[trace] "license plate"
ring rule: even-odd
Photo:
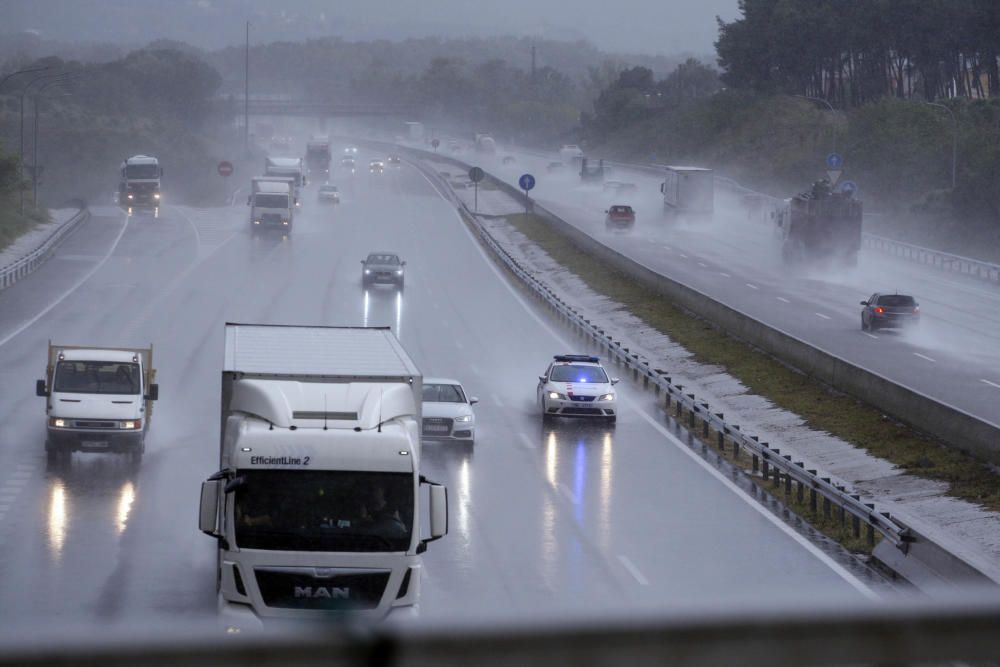
[[[449,430],[448,426],[444,425],[428,425],[424,427],[426,431],[441,432],[448,432]]]
[[[107,449],[110,444],[108,441],[81,441],[81,447],[89,449]]]

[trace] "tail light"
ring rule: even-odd
[[[883,307],[876,307],[873,311],[877,314],[884,314],[885,310]]]

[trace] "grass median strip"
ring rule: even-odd
[[[651,290],[637,284],[626,275],[604,265],[532,213],[506,216],[507,221],[561,265],[572,272],[592,290],[617,302],[652,328],[667,336],[690,351],[698,361],[720,366],[754,393],[803,418],[811,428],[829,433],[892,463],[911,474],[949,483],[949,495],[978,504],[990,510],[1000,510],[1000,476],[985,464],[922,434],[849,396],[842,394],[715,328],[706,322],[673,305]]]
[[[24,214],[18,212],[18,207],[15,195],[0,197],[0,251],[2,251],[24,234],[39,224],[48,220],[47,213],[42,209],[34,209],[26,206]]]

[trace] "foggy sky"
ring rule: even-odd
[[[467,37],[506,34],[537,36],[561,40],[586,39],[603,50],[627,53],[674,54],[681,52],[710,55],[717,35],[716,14],[729,21],[737,17],[737,0],[443,0],[91,0],[1,0],[0,9],[5,18],[3,32],[38,30],[43,38],[64,41],[93,41],[140,45],[158,38],[178,39],[210,50],[244,41],[244,21],[251,20],[253,42],[281,40],[298,41],[307,38],[335,35],[354,40],[393,39],[430,36]]]

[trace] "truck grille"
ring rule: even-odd
[[[76,428],[87,429],[116,429],[118,426],[117,422],[113,421],[75,420],[73,423]]]
[[[422,424],[422,431],[423,435],[446,435],[451,433],[453,425],[453,420],[449,418],[428,417],[423,419]]]
[[[261,216],[262,223],[270,225],[281,225],[281,216],[278,214],[266,213]]]
[[[328,577],[315,576],[314,571],[309,568],[276,568],[272,569],[257,569],[255,573],[262,598],[268,607],[324,611],[349,611],[373,609],[377,607],[384,594],[390,575],[390,571],[373,571],[356,574],[334,574]]]

